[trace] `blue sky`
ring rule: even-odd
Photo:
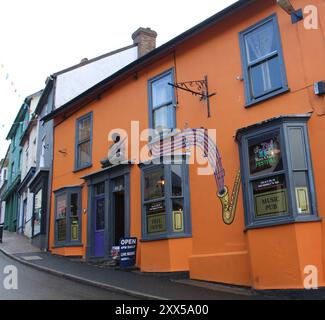
[[[46,0],[12,0],[0,2],[0,7],[0,111],[0,158],[4,156],[9,143],[4,140],[15,117],[25,97],[43,88],[47,76],[55,72],[80,62],[83,57],[92,58],[127,45],[132,44],[131,34],[139,27],[149,27],[158,32],[157,46],[162,44],[236,1],[230,0],[188,0],[184,1],[166,0],[162,1],[144,0],[122,0],[118,1],[102,0],[58,0],[54,1]]]

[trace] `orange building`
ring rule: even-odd
[[[53,254],[83,257],[87,259],[109,259],[111,250],[122,237],[138,237],[137,266],[144,272],[165,272],[188,271],[193,279],[248,286],[258,289],[303,289],[307,270],[317,271],[319,286],[324,286],[325,258],[323,249],[325,238],[323,216],[325,209],[324,189],[325,169],[324,155],[325,111],[324,91],[325,67],[325,2],[320,0],[291,0],[295,10],[289,15],[275,0],[251,1],[241,0],[158,48],[145,55],[47,116],[44,120],[55,119],[54,154],[50,238],[50,249]],[[143,160],[171,154],[173,150],[178,151],[166,161],[147,164]],[[161,133],[153,137],[147,150],[146,128],[154,128]],[[176,133],[174,127],[183,131]]]

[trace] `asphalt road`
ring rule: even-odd
[[[15,261],[0,253],[0,300],[136,300],[133,298],[126,295],[118,294],[97,288],[81,284],[45,273],[26,266]],[[5,283],[8,283],[8,274],[4,274],[5,266],[16,266],[18,273],[17,281],[18,289],[5,289]]]

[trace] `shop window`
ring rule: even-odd
[[[42,189],[40,189],[34,196],[34,207],[33,211],[32,230],[33,236],[36,236],[41,233],[41,229],[42,213]]]
[[[174,74],[173,70],[170,70],[150,80],[148,85],[149,95],[149,112],[150,128],[155,129],[160,132],[166,131],[170,131],[176,127],[175,100],[175,95],[173,87],[167,83],[174,83]]]
[[[82,117],[77,120],[76,129],[76,147],[75,166],[75,170],[80,170],[88,167],[92,165],[92,112]]]
[[[237,137],[240,143],[240,154],[244,188],[243,189],[245,205],[245,219],[247,228],[302,221],[318,220],[317,214],[313,176],[307,130],[307,122],[310,116],[292,116],[277,118],[255,126],[239,130]]]
[[[81,187],[75,187],[73,188],[66,188],[59,191],[55,193],[55,236],[57,246],[64,245],[71,245],[80,243],[81,239]]]
[[[181,162],[179,163],[164,165],[146,165],[142,166],[142,192],[143,212],[142,227],[144,240],[153,240],[170,238],[187,237],[191,236],[190,210],[189,199],[188,166],[185,163]]]
[[[288,90],[287,80],[283,58],[280,34],[276,14],[264,20],[240,33],[240,41],[243,69],[244,73],[243,76],[245,84],[246,102],[247,106],[264,100],[284,92]]]

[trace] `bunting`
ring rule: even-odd
[[[8,83],[10,86],[13,93],[17,98],[21,98],[21,95],[18,89],[17,88],[15,83],[10,74],[7,70],[4,64],[2,63],[0,63],[0,79],[2,79],[6,81],[8,81]]]

